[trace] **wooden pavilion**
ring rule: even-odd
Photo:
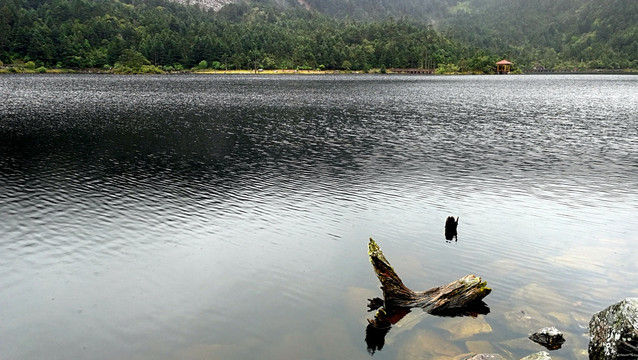
[[[496,63],[497,67],[497,74],[509,74],[510,72],[512,63],[504,59]]]

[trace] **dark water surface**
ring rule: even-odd
[[[560,359],[586,359],[587,324],[592,314],[621,299],[638,296],[638,76],[494,76],[480,77],[388,76],[178,76],[0,75],[0,359],[370,359],[365,340],[367,298],[382,295],[367,256],[367,238],[374,237],[407,285],[417,291],[448,283],[470,272],[483,277],[494,291],[485,300],[491,313],[475,318],[441,318],[414,311],[391,329],[375,359],[446,359],[473,352],[496,352],[513,360],[545,349],[527,339],[528,333],[552,324],[564,332],[568,342],[551,356]],[[460,216],[458,241],[446,242],[443,227],[447,215]]]

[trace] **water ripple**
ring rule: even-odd
[[[25,358],[26,339],[43,338],[41,332],[69,334],[60,340],[71,348],[71,338],[80,338],[97,351],[120,348],[125,339],[138,339],[118,357],[132,357],[158,346],[153,339],[173,339],[169,347],[188,347],[191,341],[236,343],[251,349],[275,347],[290,328],[309,332],[327,316],[347,318],[340,294],[347,287],[377,286],[364,253],[368,236],[376,237],[410,282],[435,286],[472,271],[485,277],[496,290],[491,306],[506,308],[510,297],[523,282],[539,282],[548,288],[569,281],[579,290],[590,280],[604,285],[611,276],[616,281],[607,292],[636,286],[620,276],[636,268],[629,260],[638,232],[635,223],[638,153],[638,81],[632,76],[462,77],[361,76],[291,77],[124,76],[48,75],[40,76],[10,75],[0,77],[0,213],[4,214],[0,227],[0,291],[5,329],[21,329],[1,336],[9,343],[17,344],[7,359]],[[577,263],[572,252],[585,259],[600,249],[612,249],[619,268],[600,260],[592,269]],[[447,215],[461,216],[458,242],[445,242],[442,223]],[[568,298],[593,308],[602,301],[600,294],[588,294],[585,301],[576,289]],[[4,314],[30,314],[32,308],[47,309],[28,318],[6,320]],[[35,351],[45,355],[53,345],[43,339]],[[241,358],[241,351],[228,351],[229,358]],[[88,338],[85,328],[102,327]],[[58,357],[74,358],[77,353],[69,350]],[[64,332],[53,319],[66,319]]]

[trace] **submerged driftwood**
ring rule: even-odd
[[[414,291],[405,286],[388,261],[375,241],[370,237],[368,254],[376,274],[380,282],[383,293],[383,301],[371,299],[370,310],[379,308],[382,303],[384,307],[378,311],[373,320],[367,320],[371,325],[378,328],[386,328],[397,322],[412,308],[420,308],[431,314],[446,316],[458,316],[484,314],[488,313],[489,309],[481,300],[492,291],[480,277],[469,275],[445,285],[433,288],[422,292]]]

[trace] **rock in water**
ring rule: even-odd
[[[560,349],[565,340],[562,333],[554,327],[546,327],[539,330],[535,333],[528,337],[535,342],[546,347],[547,349],[552,350]]]
[[[467,360],[504,360],[506,359],[502,356],[498,354],[480,354],[464,359]]]
[[[589,356],[590,360],[638,359],[638,298],[627,298],[595,314],[589,322],[590,341],[589,342]]]
[[[520,360],[551,360],[551,358],[547,352],[543,351],[525,357]]]

